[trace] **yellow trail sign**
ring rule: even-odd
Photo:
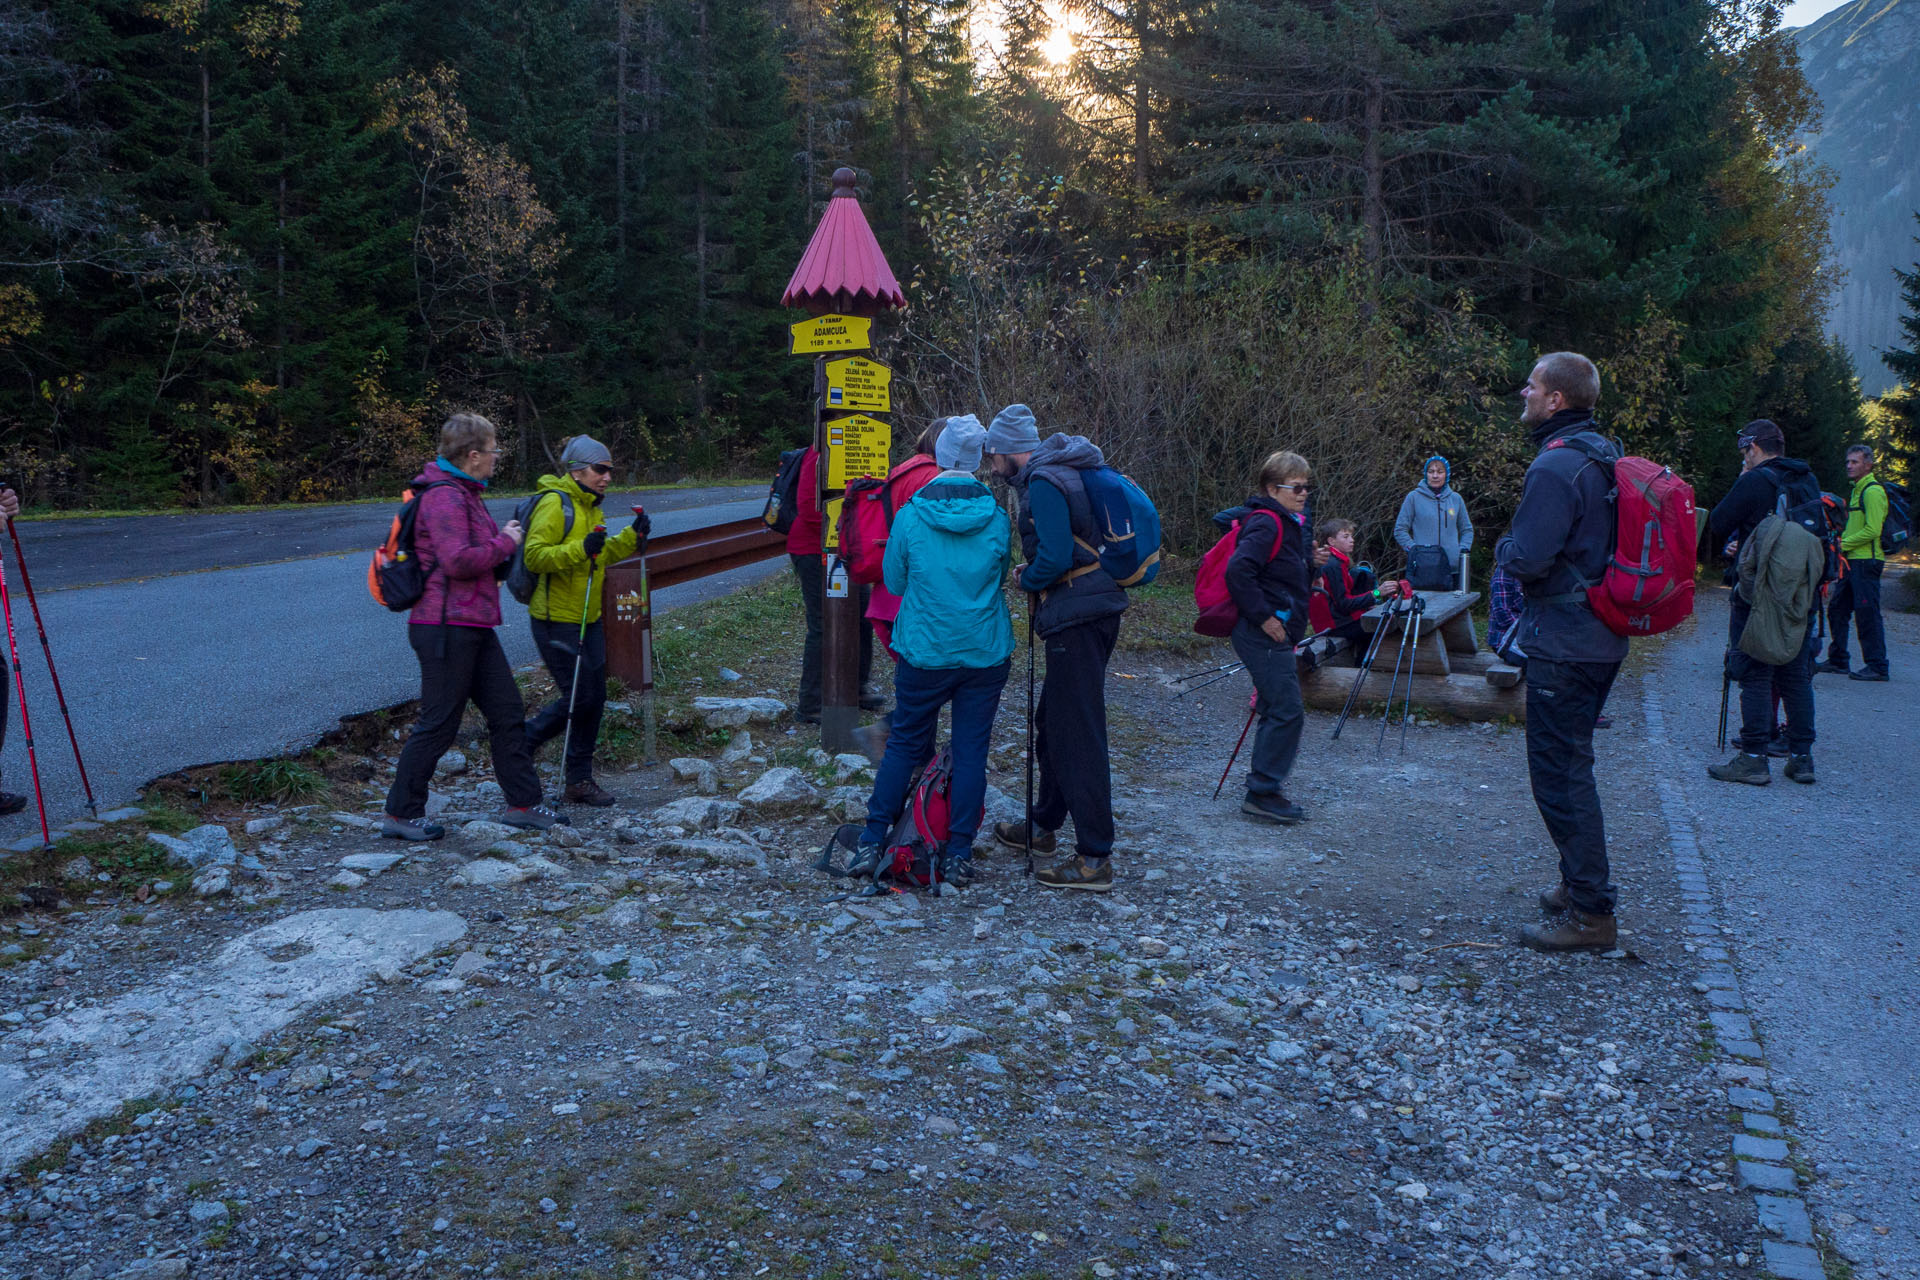
[[[871,322],[869,318],[838,315],[826,315],[790,325],[791,337],[790,354],[812,354],[837,351],[859,351],[871,349],[870,332]]]
[[[826,362],[825,368],[826,383],[824,404],[827,409],[874,412],[890,412],[890,384],[893,374],[887,366],[863,357],[850,357]]]
[[[891,443],[891,427],[886,423],[862,414],[829,420],[825,425],[828,463],[827,489],[843,489],[854,479],[865,477],[884,477],[888,474]]]

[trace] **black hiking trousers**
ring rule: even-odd
[[[1118,638],[1120,614],[1064,628],[1042,639],[1046,655],[1046,671],[1036,710],[1036,760],[1039,777],[1032,822],[1037,830],[1055,831],[1071,816],[1076,828],[1076,852],[1091,859],[1110,858],[1114,842],[1107,723],[1104,696],[1106,668]]]
[[[1526,665],[1527,755],[1532,790],[1540,815],[1558,851],[1561,875],[1573,906],[1590,914],[1613,914],[1617,896],[1610,877],[1603,816],[1595,783],[1593,738],[1595,724],[1618,672],[1620,663],[1556,662],[1530,656]]]
[[[801,591],[806,628],[803,648],[801,681],[795,711],[803,719],[817,720],[821,714],[823,682],[822,652],[824,631],[825,569],[820,555],[789,555]],[[862,585],[858,589],[860,613],[860,649],[859,672],[860,689],[864,692],[869,687],[873,657],[873,625],[865,615],[870,590]]]
[[[524,808],[539,804],[543,795],[525,743],[523,702],[510,665],[494,629],[453,625],[409,624],[408,634],[422,671],[421,707],[418,719],[402,751],[386,804],[386,814],[411,821],[424,817],[430,780],[439,760],[455,740],[469,699],[480,709],[489,729],[492,766],[508,807]]]
[[[1776,703],[1785,715],[1785,738],[1791,755],[1809,755],[1816,738],[1816,706],[1812,678],[1815,648],[1811,620],[1799,654],[1789,663],[1775,665],[1762,663],[1737,648],[1753,609],[1738,597],[1737,591],[1731,603],[1729,627],[1728,673],[1738,685],[1742,725],[1737,744],[1743,752],[1763,756],[1774,731]]]
[[[593,780],[593,759],[607,698],[606,648],[604,626],[600,620],[586,625],[583,644],[580,623],[530,619],[533,638],[558,691],[555,699],[526,721],[527,750],[530,757],[551,739],[567,734],[563,776],[569,785]],[[582,683],[576,696],[572,688],[577,661]],[[568,735],[570,703],[572,728]]]

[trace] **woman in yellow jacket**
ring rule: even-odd
[[[523,561],[537,581],[528,604],[533,637],[556,685],[558,697],[526,722],[526,740],[530,755],[567,730],[571,701],[573,728],[567,742],[564,798],[570,802],[609,807],[615,799],[594,781],[592,762],[606,697],[606,650],[599,588],[605,568],[635,553],[651,526],[644,513],[637,514],[629,527],[609,537],[600,507],[614,472],[609,449],[584,434],[567,443],[560,460],[566,475],[544,475],[539,482],[540,497],[527,522]],[[576,699],[572,686],[577,665],[581,683]]]

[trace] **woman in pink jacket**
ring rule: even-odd
[[[542,803],[542,792],[524,737],[525,706],[495,629],[501,623],[498,578],[524,535],[517,520],[499,528],[481,498],[500,456],[494,424],[478,414],[455,414],[441,429],[439,454],[411,484],[420,499],[414,534],[415,553],[430,572],[424,593],[410,613],[408,632],[422,671],[421,713],[401,754],[382,824],[383,836],[418,841],[441,839],[445,829],[424,819],[429,782],[441,756],[454,743],[468,701],[479,707],[488,725],[493,768],[508,805],[498,820],[509,825],[544,830],[569,820]]]

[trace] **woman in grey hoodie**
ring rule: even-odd
[[[1472,545],[1474,533],[1464,500],[1450,485],[1450,465],[1444,456],[1435,455],[1426,460],[1423,482],[1404,497],[1394,528],[1395,540],[1411,561],[1415,546],[1439,546],[1457,583],[1462,560]]]

